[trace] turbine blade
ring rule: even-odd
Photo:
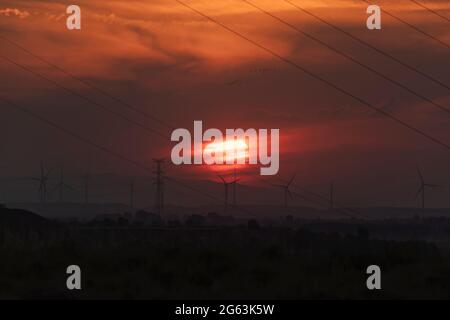
[[[52,173],[53,169],[49,169],[48,171],[47,169],[47,172],[45,176],[45,178],[48,178],[51,173]]]
[[[287,185],[287,186],[291,186],[289,185],[294,181],[296,174],[294,174],[289,181]]]
[[[424,179],[422,174],[419,168],[420,167],[415,168],[417,169],[417,172],[420,178],[422,185],[424,183]]]
[[[288,195],[290,199],[293,199],[293,197],[292,193],[288,190],[287,191]]]
[[[414,198],[417,199],[417,198],[422,191],[423,190],[423,186],[422,186],[418,189],[417,193],[416,193]]]
[[[226,179],[225,181],[224,177],[219,174],[217,174],[218,176],[225,185],[226,183]]]

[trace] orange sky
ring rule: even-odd
[[[376,179],[376,172],[389,177],[394,171],[402,179],[414,181],[414,168],[418,162],[433,178],[444,182],[449,179],[448,153],[421,137],[392,123],[350,99],[294,69],[270,55],[170,0],[144,1],[76,1],[82,10],[82,31],[68,31],[65,27],[65,6],[73,2],[0,0],[0,36],[9,38],[76,75],[97,85],[176,127],[192,127],[193,120],[203,120],[207,127],[280,128],[282,157],[279,174],[284,177],[298,171],[308,185],[325,184],[331,175],[343,180],[364,183]],[[240,0],[210,1],[190,0],[189,4],[280,54],[343,86],[347,89],[445,141],[450,141],[449,118],[443,113],[295,32]],[[155,156],[166,156],[171,145],[101,111],[2,60],[0,66],[1,94],[56,120],[74,131],[81,131],[116,150],[147,163]],[[368,31],[365,26],[366,6],[362,1],[301,1],[295,2],[440,80],[450,83],[449,55],[447,50],[388,16],[382,16],[382,31]],[[450,106],[449,92],[339,34],[282,1],[252,0],[258,5],[403,83],[441,104]],[[26,159],[41,153],[55,162],[91,153],[74,142],[64,142],[52,132],[14,112],[2,111],[2,146],[10,151],[4,162],[13,164],[8,170],[17,174],[33,166]],[[169,134],[168,130],[88,90],[80,84],[0,40],[0,53],[118,110],[142,123]],[[450,43],[449,24],[407,0],[397,2],[379,1],[383,7],[427,31],[445,42]],[[426,1],[427,5],[450,17],[450,3],[446,1]],[[28,130],[18,132],[15,124],[26,123]],[[110,167],[126,171],[122,164],[113,162]],[[189,174],[181,168],[172,168],[178,174]],[[379,184],[375,189],[382,193],[385,189]],[[333,159],[332,166],[326,159]],[[360,195],[365,199],[371,195]]]

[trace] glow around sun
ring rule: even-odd
[[[222,154],[225,161],[236,161],[240,159],[244,159],[248,157],[248,146],[246,142],[242,139],[226,141],[208,143],[204,149],[206,153],[207,152],[217,154]]]

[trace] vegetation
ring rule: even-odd
[[[400,298],[450,298],[450,256],[441,248],[432,243],[421,241],[397,241],[372,239],[367,228],[357,227],[354,233],[311,231],[309,226],[299,227],[271,227],[260,225],[255,219],[241,226],[219,227],[192,227],[178,223],[171,227],[160,228],[138,226],[124,223],[113,225],[70,223],[64,225],[49,223],[38,223],[33,218],[31,224],[23,224],[14,229],[0,225],[0,298],[120,299],[264,299],[268,298],[281,299],[330,299],[353,298],[357,299]],[[82,290],[75,292],[66,289],[66,267],[73,264],[80,265],[82,272]],[[380,265],[382,272],[382,291],[369,291],[366,287],[366,267],[372,264]]]

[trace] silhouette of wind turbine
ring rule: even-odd
[[[422,209],[426,208],[425,207],[425,189],[428,187],[433,188],[442,187],[438,185],[425,183],[424,177],[423,176],[419,168],[417,168],[417,172],[419,176],[420,179],[420,183],[419,188],[415,196],[415,200],[421,193],[422,203]]]
[[[52,171],[51,169],[47,170],[46,171],[43,162],[41,162],[40,167],[40,177],[38,178],[30,178],[33,180],[39,182],[39,185],[38,192],[41,203],[45,203],[47,194],[47,184],[50,174]]]
[[[60,169],[60,179],[58,183],[53,190],[58,190],[59,192],[59,201],[62,202],[63,202],[64,196],[64,189],[67,189],[74,190],[72,187],[64,182],[64,169],[62,166]]]
[[[292,193],[290,192],[289,188],[295,178],[295,173],[288,182],[287,184],[273,184],[273,186],[281,188],[284,190],[284,207],[287,208],[288,204],[288,197],[291,199],[293,199]]]
[[[228,207],[228,189],[229,185],[235,184],[240,180],[238,179],[233,179],[233,181],[227,182],[224,177],[218,174],[218,176],[221,180],[224,186],[225,190],[225,203],[224,201],[225,212],[227,211]]]

